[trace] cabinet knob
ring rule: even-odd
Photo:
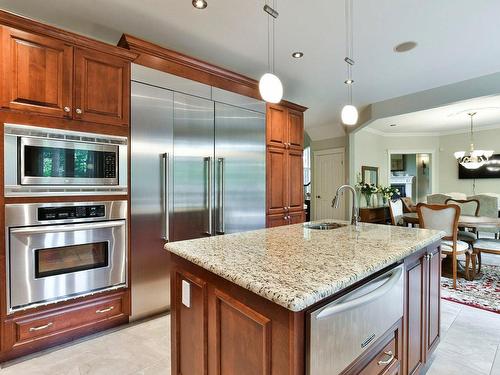
[[[79,108],[77,108],[76,111],[77,114],[81,114],[84,112]]]
[[[64,112],[69,113],[71,109],[69,108],[71,107],[66,106],[63,108]]]

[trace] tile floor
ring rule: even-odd
[[[167,315],[101,334],[28,357],[6,363],[0,371],[0,375],[82,375],[86,374],[99,375],[119,374],[124,375],[143,375],[170,374],[170,342],[169,338],[170,322],[169,316]],[[433,357],[427,375],[500,375],[500,315],[442,300],[442,340]]]

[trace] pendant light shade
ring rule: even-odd
[[[259,91],[263,100],[270,103],[279,103],[283,96],[283,86],[280,80],[275,73],[275,44],[276,46],[275,37],[276,39],[275,21],[279,14],[275,7],[277,0],[272,0],[273,7],[267,4],[267,0],[264,8],[263,8],[268,17],[268,72],[261,76],[259,83]]]
[[[265,73],[261,78],[259,82],[259,91],[261,96],[264,101],[271,103],[279,103],[283,96],[283,87],[281,82],[279,78],[275,75],[271,73]]]
[[[358,119],[358,112],[356,107],[352,105],[349,104],[344,106],[341,112],[341,118],[343,123],[347,125],[354,125],[357,123]]]

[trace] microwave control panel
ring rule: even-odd
[[[38,221],[59,220],[71,219],[90,218],[105,217],[105,205],[88,205],[86,206],[74,206],[52,207],[44,207],[38,208]]]
[[[116,154],[114,153],[105,153],[104,158],[104,177],[107,178],[116,178]]]

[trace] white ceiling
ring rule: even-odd
[[[397,136],[402,134],[407,135],[412,134],[416,135],[449,134],[464,132],[470,130],[470,121],[469,112],[478,112],[474,117],[474,126],[475,130],[484,129],[500,128],[500,95],[467,100],[441,107],[410,113],[378,119],[372,122],[366,129],[370,129],[381,134],[392,135]]]
[[[354,56],[356,63],[354,70],[354,103],[361,107],[371,103],[500,71],[500,49],[495,41],[500,40],[498,17],[500,13],[500,0],[472,0],[354,0]],[[266,17],[262,9],[265,0],[208,0],[209,6],[203,11],[195,10],[189,0],[0,0],[0,8],[8,10],[98,38],[113,43],[125,32],[230,69],[257,79],[267,70]],[[315,128],[313,139],[319,139],[342,133],[339,117],[340,111],[346,100],[344,50],[344,0],[281,0],[277,7],[280,13],[277,23],[277,72],[284,84],[285,98],[311,108],[306,114],[306,128]],[[416,49],[404,54],[393,53],[393,46],[406,40],[416,40],[419,45]],[[292,59],[289,54],[299,49],[306,54],[302,60]]]

